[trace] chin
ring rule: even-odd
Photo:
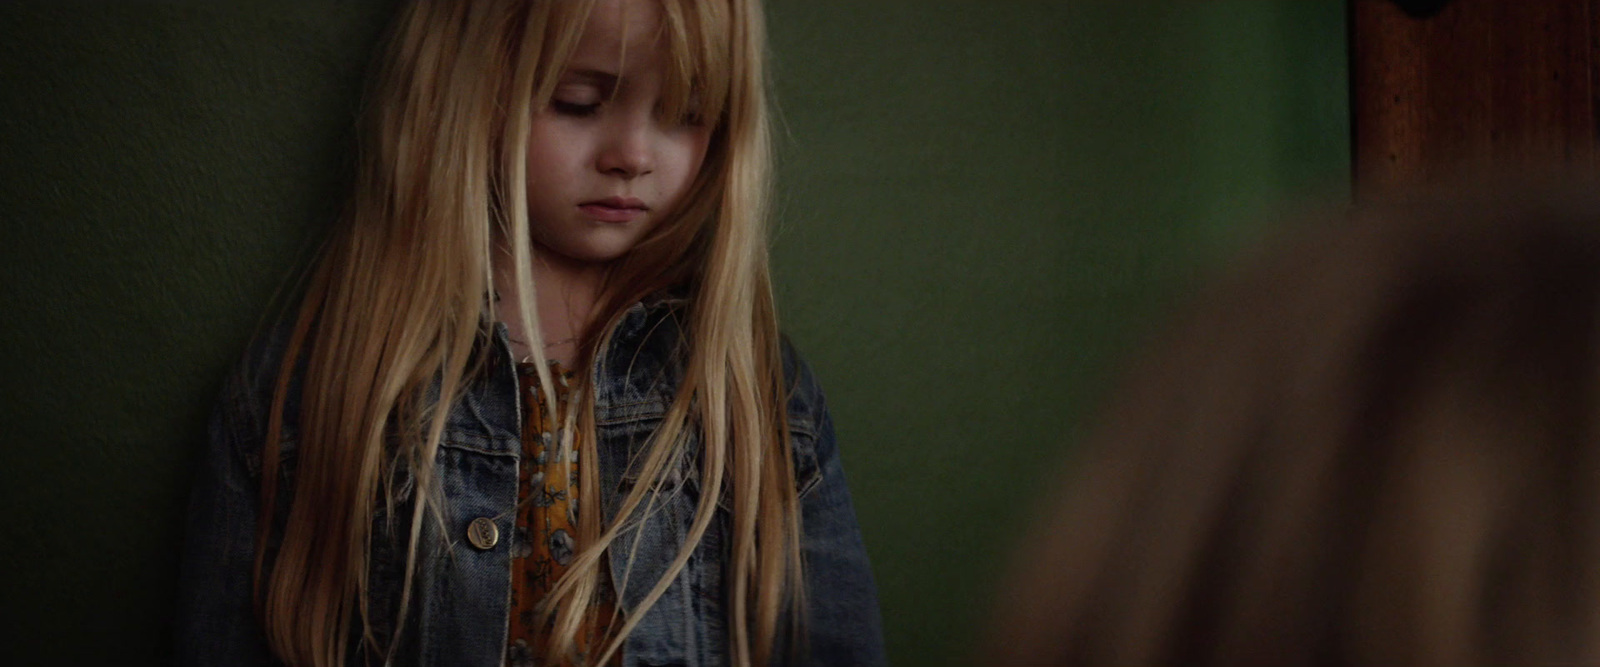
[[[633,244],[607,244],[588,245],[573,249],[572,257],[583,261],[600,263],[613,261],[627,254]]]
[[[570,247],[568,248],[550,248],[549,251],[572,262],[590,264],[600,264],[609,263],[627,254],[627,248],[595,247]]]

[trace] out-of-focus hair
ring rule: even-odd
[[[1330,220],[1261,258],[1206,295],[1125,385],[1039,529],[1028,538],[981,662],[999,665],[1600,665],[1600,199],[1555,188],[1531,188],[1518,194],[1465,199],[1427,196],[1366,206]]]
[[[373,616],[391,611],[369,607],[367,566],[377,508],[393,516],[400,496],[412,497],[403,589],[395,623],[403,634],[424,520],[442,521],[443,494],[433,468],[449,409],[480,368],[494,315],[492,243],[509,244],[524,322],[545,395],[554,395],[538,339],[527,196],[527,149],[531,118],[548,104],[560,73],[583,33],[596,0],[416,0],[402,8],[373,85],[353,197],[309,277],[278,380],[264,453],[255,595],[270,646],[279,658],[292,665],[342,665],[354,634],[380,662],[391,651],[370,630]],[[626,306],[669,287],[687,292],[682,384],[639,465],[639,479],[608,526],[594,510],[580,514],[579,552],[539,609],[555,625],[549,656],[569,656],[584,616],[593,611],[607,548],[629,548],[625,527],[650,518],[648,507],[694,432],[700,438],[699,477],[705,486],[681,549],[649,591],[611,630],[593,661],[606,662],[680,571],[711,525],[719,499],[729,499],[731,530],[726,565],[730,665],[764,664],[772,654],[784,610],[799,624],[803,605],[798,512],[785,412],[786,396],[766,248],[771,153],[764,72],[765,32],[759,0],[661,0],[660,39],[667,56],[662,111],[665,118],[699,116],[712,130],[707,156],[680,207],[611,267],[579,365],[591,369]],[[274,517],[285,405],[297,363],[304,367],[293,493],[286,516]],[[566,433],[577,431],[581,460],[597,462],[592,378],[582,374]],[[580,466],[580,508],[599,508],[596,466]],[[272,555],[274,525],[284,526]]]

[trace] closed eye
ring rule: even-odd
[[[599,111],[601,104],[615,95],[620,80],[617,74],[591,69],[568,70],[563,74],[550,100],[550,108],[559,115],[582,118],[593,116]]]
[[[691,105],[683,111],[682,115],[674,119],[667,117],[664,109],[658,104],[655,110],[655,115],[660,121],[690,127],[700,127],[705,125],[707,121],[697,103]]]
[[[677,121],[682,125],[692,127],[701,127],[705,125],[707,121],[698,108],[693,108],[685,112],[685,114]]]
[[[575,117],[589,117],[595,115],[600,107],[600,103],[586,103],[588,104],[567,102],[552,99],[550,103],[550,108],[560,115]]]

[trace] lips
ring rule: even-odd
[[[636,198],[614,197],[609,197],[580,203],[578,207],[584,214],[592,219],[603,222],[629,222],[640,217],[649,211],[649,207],[645,205],[643,201]]]

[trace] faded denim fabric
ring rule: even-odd
[[[431,517],[423,522],[410,614],[392,657],[395,665],[501,665],[505,659],[518,467],[521,454],[518,382],[504,327],[496,325],[487,372],[471,384],[450,411],[435,469],[446,496],[443,534]],[[189,513],[177,623],[179,660],[184,665],[275,665],[254,614],[251,591],[262,445],[273,386],[287,335],[281,328],[260,340],[230,377],[210,425],[209,444],[198,470]],[[875,586],[846,484],[824,398],[810,370],[785,341],[783,366],[790,384],[789,419],[801,505],[807,608],[802,646],[774,657],[779,663],[837,666],[886,664]],[[631,307],[620,323],[606,354],[595,363],[597,441],[603,510],[611,518],[636,479],[632,468],[679,386],[681,300],[661,299]],[[622,665],[725,665],[727,638],[723,565],[729,542],[729,516],[724,507],[680,575],[626,640]],[[682,544],[700,494],[695,442],[675,465],[646,522],[633,525],[607,553],[622,610],[634,609],[664,571]],[[393,525],[378,510],[369,565],[375,634],[386,642],[393,634],[404,563],[410,500],[402,496]],[[293,486],[298,390],[292,383],[285,415],[278,518],[285,517]],[[480,517],[494,521],[501,538],[492,548],[478,550],[467,537],[468,525]],[[352,637],[351,665],[382,662],[381,656],[363,656],[358,639]],[[636,538],[637,549],[630,572],[628,560]]]

